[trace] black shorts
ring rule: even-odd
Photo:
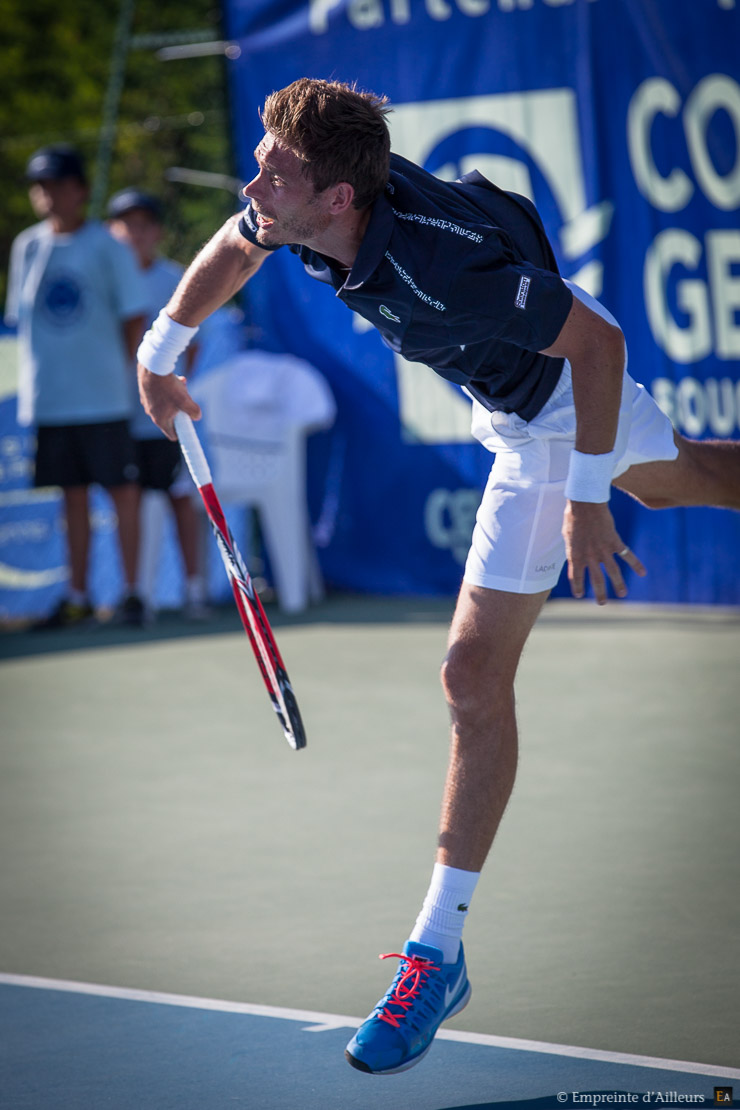
[[[162,491],[168,491],[180,472],[182,460],[179,444],[161,436],[163,438],[135,440],[139,473],[139,483],[143,489]]]
[[[42,426],[38,428],[34,478],[34,487],[56,486],[65,487],[87,486],[96,483],[107,488],[138,481],[135,443],[130,434],[127,420],[98,423],[57,426]]]

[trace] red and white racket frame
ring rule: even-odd
[[[233,592],[238,611],[250,642],[271,701],[288,743],[296,750],[306,747],[306,736],[295,696],[269,622],[245,564],[227,524],[223,510],[213,485],[211,471],[192,421],[186,413],[179,411],[174,420],[175,429],[186,464],[202,498]]]

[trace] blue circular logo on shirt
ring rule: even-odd
[[[83,314],[84,305],[82,288],[76,276],[72,274],[58,273],[45,282],[41,298],[41,303],[46,315],[56,324],[60,326],[67,326],[77,322]]]

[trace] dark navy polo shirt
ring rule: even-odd
[[[569,314],[573,295],[559,275],[554,255],[536,210],[526,198],[502,191],[475,171],[456,182],[444,182],[394,153],[388,185],[376,202],[350,274],[334,260],[298,244],[291,246],[310,276],[331,285],[340,299],[377,328],[387,345],[408,359],[426,364],[443,377],[462,386],[489,409],[515,413],[530,421],[546,403],[559,377],[564,361],[537,353],[553,344]],[[257,246],[257,226],[249,204],[239,224],[242,234]]]

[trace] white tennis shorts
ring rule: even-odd
[[[561,532],[566,501],[564,491],[575,434],[575,414],[570,365],[566,359],[559,382],[546,405],[530,423],[515,414],[491,413],[477,401],[473,401],[472,432],[476,439],[496,455],[478,512],[463,580],[473,585],[515,593],[531,594],[554,588],[565,561],[565,547]],[[635,464],[677,458],[672,425],[644,387],[635,382],[627,372],[625,367],[618,431],[615,447],[618,461],[615,478]],[[606,309],[580,288],[568,283],[577,297],[613,325],[617,323]]]

